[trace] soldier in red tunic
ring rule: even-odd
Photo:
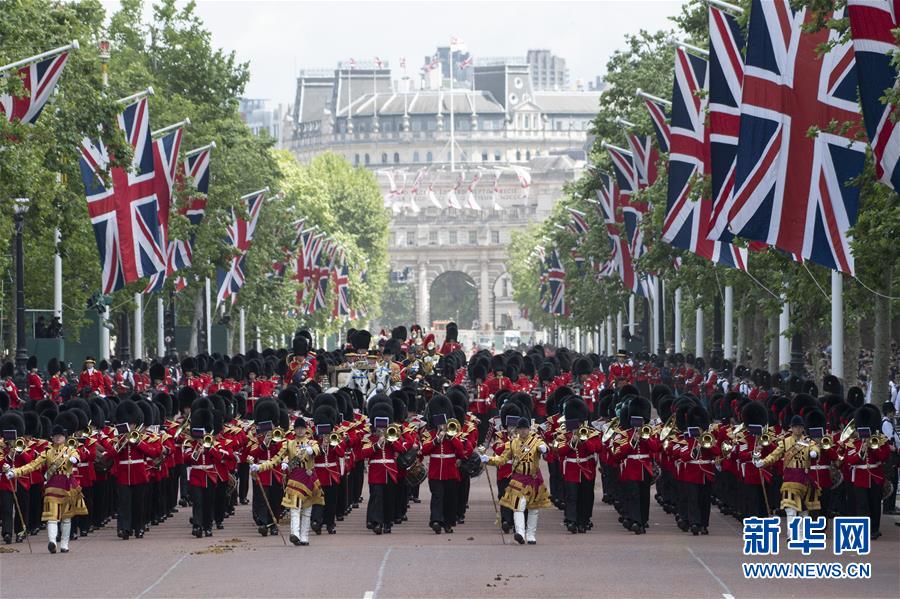
[[[377,535],[390,532],[394,520],[395,492],[399,477],[399,470],[396,459],[400,455],[407,449],[401,434],[396,439],[388,440],[388,429],[393,418],[393,407],[389,398],[379,395],[372,398],[384,397],[384,401],[370,402],[369,416],[373,426],[372,432],[364,438],[361,456],[368,461],[369,498],[367,508],[367,526]]]
[[[561,471],[564,482],[565,496],[565,524],[570,533],[586,533],[591,526],[594,498],[595,477],[597,470],[596,454],[602,450],[600,434],[589,424],[590,412],[585,402],[576,397],[567,397],[564,405],[565,430],[558,433],[555,442],[557,454],[561,462]]]
[[[618,388],[625,384],[633,384],[633,367],[627,362],[628,354],[624,350],[618,352],[616,356],[617,361],[609,366],[609,377],[611,385]]]
[[[461,350],[463,349],[458,340],[458,328],[456,322],[449,322],[446,327],[445,335],[445,339],[438,353],[445,356],[456,350]]]
[[[100,394],[102,394],[104,386],[104,381],[102,373],[95,368],[95,360],[90,356],[85,359],[82,371],[80,375],[77,387],[78,392],[80,393],[86,390]]]

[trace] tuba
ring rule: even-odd
[[[855,419],[851,419],[840,434],[838,443],[842,445],[846,444],[850,440],[856,437],[856,430]]]

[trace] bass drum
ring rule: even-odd
[[[841,469],[834,466],[830,466],[830,471],[832,483],[831,489],[837,489],[842,485],[843,481],[843,474]]]
[[[408,486],[413,487],[419,486],[423,482],[426,480],[428,472],[423,462],[417,461],[406,470],[405,481]]]
[[[399,468],[408,470],[414,466],[418,459],[418,449],[412,448],[397,456],[396,460]]]

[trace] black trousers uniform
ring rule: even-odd
[[[145,523],[144,516],[146,484],[133,485],[117,484],[118,511],[117,526],[118,531],[131,533],[132,532],[143,531]]]
[[[394,517],[394,493],[396,485],[391,483],[385,484],[377,484],[369,483],[369,497],[367,505],[367,522],[376,525],[389,526],[393,523]]]
[[[586,527],[590,522],[592,515],[594,499],[594,480],[583,480],[580,482],[564,482],[565,496],[565,520],[580,527]]]
[[[451,527],[455,525],[458,513],[457,502],[459,498],[458,481],[452,480],[441,480],[429,479],[429,488],[431,492],[430,507],[430,516],[429,523],[437,522],[444,526]]]
[[[211,485],[204,487],[189,485],[189,495],[192,506],[192,516],[193,526],[208,530],[212,528],[214,505],[215,486]]]

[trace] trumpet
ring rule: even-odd
[[[77,449],[78,445],[78,440],[74,437],[69,437],[66,441],[66,446],[70,449]]]
[[[279,427],[275,427],[270,433],[270,441],[278,443],[283,441],[285,437],[285,432]]]
[[[700,440],[700,446],[704,449],[710,449],[713,445],[715,440],[713,434],[706,432],[701,435]]]
[[[17,438],[14,443],[13,450],[17,453],[22,453],[26,448],[26,441],[22,438]]]
[[[765,431],[759,438],[759,444],[763,447],[767,447],[771,444],[773,440],[772,435]]]
[[[211,434],[207,433],[202,439],[202,447],[205,449],[209,449],[213,447],[214,443],[214,438]]]
[[[659,436],[660,440],[666,440],[675,428],[675,417],[676,416],[672,415],[661,428],[659,432]]]
[[[338,446],[341,441],[341,436],[337,432],[333,432],[329,434],[328,440],[329,446],[334,447]]]
[[[642,440],[647,440],[651,437],[652,433],[652,427],[649,425],[645,425],[640,428],[640,436]]]
[[[887,442],[887,438],[882,434],[879,433],[869,438],[868,445],[869,450],[877,450],[883,445]]]
[[[587,426],[583,425],[577,430],[577,438],[579,442],[587,441],[590,436],[590,430]]]
[[[833,441],[831,437],[826,435],[820,439],[819,444],[822,450],[827,451],[831,449],[834,445]]]
[[[446,435],[451,438],[457,436],[461,431],[461,425],[459,421],[455,418],[451,418],[447,423],[446,428]]]
[[[399,440],[401,431],[399,427],[395,424],[390,424],[387,428],[385,432],[385,440],[390,443],[393,443]],[[328,441],[331,442],[331,436]],[[332,433],[333,436],[336,433]]]

